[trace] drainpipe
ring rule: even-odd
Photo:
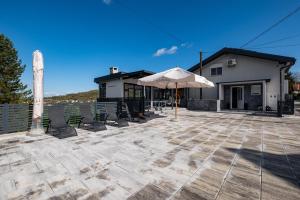
[[[200,71],[199,69],[200,73],[200,76],[202,76],[202,58],[203,54],[201,49],[200,52]],[[202,101],[202,88],[200,88],[200,98]]]
[[[286,62],[286,65],[280,68],[280,96],[279,100],[280,98],[279,110],[277,111],[277,115],[278,117],[282,117],[282,110],[283,112],[282,103],[282,92],[283,94],[282,89],[282,70],[287,69],[290,65],[289,61],[287,64]]]

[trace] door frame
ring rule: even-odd
[[[232,107],[232,89],[235,88],[241,88],[242,90],[242,98],[243,104],[242,109],[239,109],[238,106],[238,101],[237,104],[237,108],[236,109],[240,110],[244,110],[244,101],[245,103],[244,94],[244,86],[230,86],[230,109],[234,109]]]

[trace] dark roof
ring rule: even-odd
[[[290,62],[290,65],[294,65],[296,61],[297,60],[293,57],[282,56],[273,54],[264,53],[248,50],[236,48],[229,48],[225,47],[215,53],[207,58],[203,60],[202,65],[204,66],[208,63],[221,56],[225,54],[231,54],[240,55],[258,58],[269,60],[277,61],[281,63],[285,63]],[[193,72],[194,71],[200,67],[200,62],[189,69],[187,70]]]
[[[123,79],[134,78],[141,78],[150,75],[154,74],[153,72],[144,70],[138,70],[140,71],[130,72],[128,73],[124,72],[120,72],[113,74],[111,74],[99,77],[94,79],[95,84],[96,83],[108,81],[123,78]]]

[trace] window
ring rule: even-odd
[[[135,97],[139,97],[137,98],[142,97],[144,96],[142,96],[143,90],[142,92],[143,88],[137,88],[136,86],[135,91]]]
[[[251,95],[261,95],[261,85],[251,85]]]
[[[146,85],[145,92],[145,99],[150,100],[151,98],[151,87],[147,86]]]
[[[103,83],[99,84],[99,91],[100,95],[99,93],[100,98],[106,98],[106,83]]]
[[[143,86],[127,83],[124,83],[124,98],[139,98],[143,97],[144,93],[143,92],[143,88],[144,90]]]
[[[215,67],[211,68],[211,76],[223,75],[222,74],[222,67]]]

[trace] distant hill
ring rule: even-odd
[[[49,97],[45,97],[45,103],[57,103],[72,102],[87,102],[96,101],[96,100],[98,97],[98,90],[91,90],[89,91],[76,93],[72,93],[64,95],[55,96]]]

